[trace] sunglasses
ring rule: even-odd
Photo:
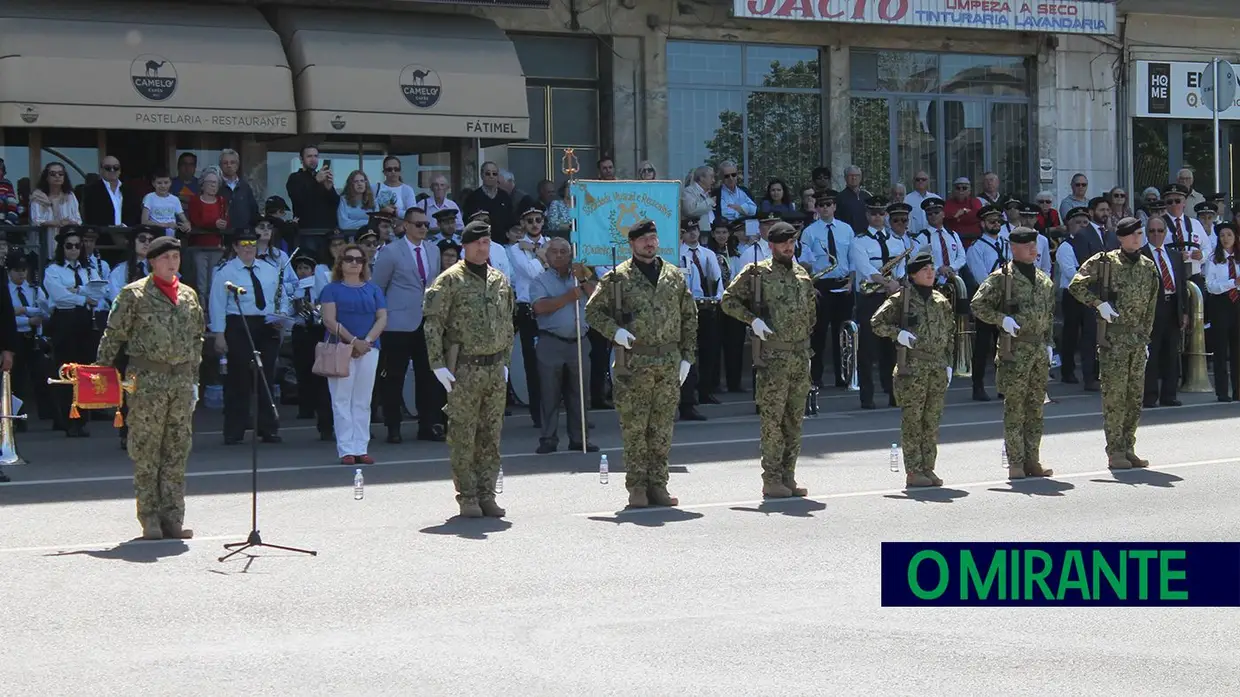
[[[424,228],[429,228],[429,222],[425,221],[409,221],[404,224],[406,225],[421,229]]]
[[[541,217],[535,217],[531,216],[524,219],[526,222],[534,224],[542,224],[545,220]]]
[[[1087,186],[1087,182],[1073,182],[1072,185],[1074,187],[1083,187]]]
[[[889,222],[896,223],[908,223],[909,218],[905,216],[899,216],[897,217],[891,217]]]
[[[141,244],[146,243],[150,243],[154,238],[151,236],[145,235],[141,235],[136,238],[136,242]]]
[[[1112,197],[1114,199],[1126,199],[1128,195],[1124,194],[1113,194]]]
[[[122,168],[118,165],[106,165],[101,168],[105,171],[112,172],[119,172]]]
[[[725,173],[727,174],[722,174],[722,178],[727,179],[731,179],[736,178],[738,177],[738,173]]]
[[[347,255],[342,257],[343,262],[348,263],[364,263],[365,258],[361,256]]]
[[[1183,204],[1186,199],[1180,198],[1170,198],[1165,200],[1166,205],[1170,206]]]
[[[62,245],[65,250],[76,250],[81,248],[81,243],[73,243],[67,242]]]
[[[956,185],[954,188],[957,190],[968,190],[971,188],[970,185]]]
[[[65,176],[65,171],[61,170],[52,170],[48,172],[48,177],[61,177]]]
[[[914,181],[928,181],[928,177],[916,177],[915,176]]]
[[[653,173],[656,171],[652,168],[641,168],[640,170],[639,168],[639,173]]]
[[[256,240],[242,240],[237,242],[238,245],[242,247],[254,247],[258,244]]]
[[[400,172],[402,168],[398,167],[386,167],[382,169],[386,173],[396,172]]]
[[[1036,201],[1039,204],[1044,204],[1049,205],[1053,203],[1053,201],[1045,199],[1044,199]]]

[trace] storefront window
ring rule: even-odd
[[[88,178],[92,180],[98,176],[97,172],[100,159],[98,148],[98,133],[93,130],[63,129],[45,129],[41,132],[42,140],[42,148],[40,154],[40,172],[32,173],[32,181],[36,184],[42,169],[52,162],[60,162],[66,165],[69,181],[80,199],[81,188]]]
[[[1167,121],[1159,119],[1134,119],[1133,124],[1133,163],[1134,175],[1132,191],[1134,198],[1147,187],[1161,188],[1171,180],[1170,158]]]
[[[484,159],[492,159],[514,174],[517,187],[533,195],[539,180],[548,179],[558,183],[563,179],[561,160],[564,148],[573,148],[580,162],[579,178],[597,177],[596,163],[600,152],[600,134],[603,129],[599,97],[599,47],[594,39],[514,35],[512,39],[526,77],[527,104],[530,121],[528,140],[501,148],[488,148]],[[490,154],[491,150],[507,150],[503,153]]]
[[[266,197],[280,196],[291,206],[291,201],[287,192],[286,183],[290,175],[301,169],[299,151],[277,151],[273,150],[267,152],[267,162]]]
[[[852,101],[853,161],[863,168],[865,184],[874,191],[896,182],[911,186],[915,172],[925,170],[931,179],[930,190],[943,194],[949,181],[964,175],[978,184],[986,170],[998,173],[1002,192],[1024,197],[1030,196],[1032,171],[1030,107],[1031,95],[1028,60],[1019,56],[967,55],[856,50],[850,54]]]
[[[695,168],[705,163],[714,166],[727,159],[736,162],[741,170],[743,183],[754,192],[763,190],[770,179],[782,178],[795,188],[808,179],[809,172],[824,161],[820,66],[818,50],[814,48],[686,42],[667,42],[669,93],[669,178],[683,179]]]
[[[25,129],[7,128],[0,133],[0,157],[4,162],[4,170],[3,178],[12,185],[17,193],[21,207],[20,213],[24,218],[31,185],[29,166],[29,131]]]

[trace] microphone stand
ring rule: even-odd
[[[222,562],[251,548],[263,547],[317,556],[317,552],[309,550],[264,543],[257,526],[259,410],[264,404],[272,410],[272,414],[278,418],[270,387],[264,376],[261,354],[255,343],[239,301],[240,293],[235,289],[229,289],[237,308],[252,356],[251,362],[255,403],[252,418],[251,456],[252,476],[252,521],[251,530],[245,542],[224,544],[224,548],[231,551],[217,560]]]

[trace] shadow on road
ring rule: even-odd
[[[165,557],[179,556],[189,551],[188,546],[181,540],[147,541],[136,538],[127,542],[121,543],[112,548],[100,550],[82,550],[59,552],[43,555],[47,557],[86,556],[98,559],[126,561],[132,563],[154,563]]]
[[[1035,478],[1011,481],[1008,488],[995,487],[987,490],[994,492],[1020,494],[1028,496],[1061,497],[1067,492],[1076,488],[1074,484],[1068,482],[1045,478]]]
[[[459,516],[453,516],[440,525],[423,528],[419,532],[424,534],[454,536],[470,540],[486,540],[491,534],[506,531],[512,527],[512,523],[506,520],[493,518],[466,518]]]
[[[670,523],[686,522],[703,518],[701,513],[674,508],[626,509],[617,512],[613,517],[597,516],[591,516],[587,519],[594,521],[612,523],[618,525],[627,523],[645,527],[661,527]]]
[[[925,503],[951,503],[955,500],[968,496],[970,492],[948,488],[936,487],[930,488],[907,489],[899,494],[893,494],[883,495],[887,499],[914,501]]]
[[[1123,484],[1131,486],[1144,485],[1161,488],[1173,488],[1175,482],[1184,481],[1181,477],[1172,474],[1146,469],[1138,469],[1136,470],[1118,470],[1112,472],[1113,479],[1092,479],[1091,482],[1114,484]]]
[[[741,512],[761,513],[767,515],[776,514],[791,517],[812,518],[815,511],[822,511],[826,509],[826,503],[806,498],[789,498],[787,499],[777,499],[765,500],[756,507],[749,507],[739,506],[730,508],[730,510]]]

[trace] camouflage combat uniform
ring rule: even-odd
[[[1034,476],[1042,472],[1039,460],[1041,439],[1043,434],[1043,407],[1049,370],[1048,346],[1052,343],[1053,318],[1055,306],[1055,291],[1050,277],[1033,265],[1034,281],[1016,268],[1015,262],[1008,262],[985,279],[972,299],[971,307],[975,318],[987,324],[1000,327],[1005,317],[1011,316],[1019,327],[1016,336],[1011,338],[1012,358],[1004,360],[1001,355],[996,371],[996,384],[998,392],[1003,395],[1005,440],[1009,464],[1012,471],[1021,470],[1024,475]],[[1012,298],[1010,307],[1005,307],[1005,274],[1012,275]],[[999,338],[1009,335],[1000,328]]]
[[[133,394],[127,396],[128,452],[135,465],[134,481],[138,520],[142,523],[145,537],[181,537],[185,508],[185,472],[192,445],[193,387],[198,381],[198,369],[201,362],[205,319],[197,294],[188,284],[178,283],[176,306],[156,286],[152,276],[125,285],[114,302],[98,350],[98,365],[114,365],[122,349],[128,355],[127,374],[137,384]]]
[[[485,281],[463,261],[442,272],[426,291],[424,301],[424,326],[429,363],[432,370],[449,366],[456,380],[447,396],[445,411],[448,417],[447,441],[457,498],[463,509],[477,507],[487,516],[502,515],[495,502],[495,486],[500,464],[500,441],[506,398],[504,371],[513,347],[513,327],[514,293],[503,273],[488,265]],[[459,345],[459,354],[455,367],[446,365],[449,347]]]
[[[1082,264],[1069,286],[1069,291],[1082,304],[1096,309],[1103,301],[1091,286],[1098,282],[1100,260],[1104,255],[1111,260],[1111,290],[1114,294],[1111,304],[1119,316],[1106,327],[1109,348],[1099,347],[1102,390],[1102,405],[1107,454],[1113,465],[1123,469],[1123,459],[1131,465],[1145,466],[1149,464],[1135,455],[1135,437],[1143,399],[1146,350],[1152,329],[1161,279],[1153,261],[1138,253],[1133,260],[1120,249],[1098,254]]]
[[[748,325],[760,316],[773,332],[763,344],[762,360],[766,365],[756,369],[755,400],[759,410],[763,480],[767,487],[781,485],[791,490],[787,495],[797,492],[795,469],[800,450],[805,399],[809,389],[810,338],[816,319],[816,296],[810,276],[798,263],[786,267],[769,258],[755,264],[747,264],[723,294],[722,309],[728,315]],[[761,278],[762,306],[753,311],[753,281],[755,274]]]
[[[684,276],[677,267],[658,259],[659,271],[657,284],[652,284],[631,258],[604,276],[585,307],[588,325],[610,339],[621,326],[635,335],[634,347],[625,351],[627,366],[613,366],[613,397],[621,426],[627,489],[645,488],[657,492],[649,498],[654,503],[665,498],[668,479],[668,461],[676,411],[679,401],[679,364],[681,360],[693,363],[696,357],[697,337],[697,308]],[[614,288],[618,283],[622,291],[621,318],[611,316]]]
[[[894,395],[902,411],[901,434],[906,473],[911,477],[918,475],[932,479],[937,455],[937,437],[948,386],[947,371],[953,357],[955,322],[953,309],[949,301],[937,291],[931,291],[929,299],[924,299],[914,287],[907,286],[888,298],[873,315],[870,323],[876,336],[895,340],[903,328],[917,337],[912,349],[905,349],[906,359],[905,369],[901,371],[898,365],[894,371]],[[912,293],[905,327],[899,326],[904,293]]]

